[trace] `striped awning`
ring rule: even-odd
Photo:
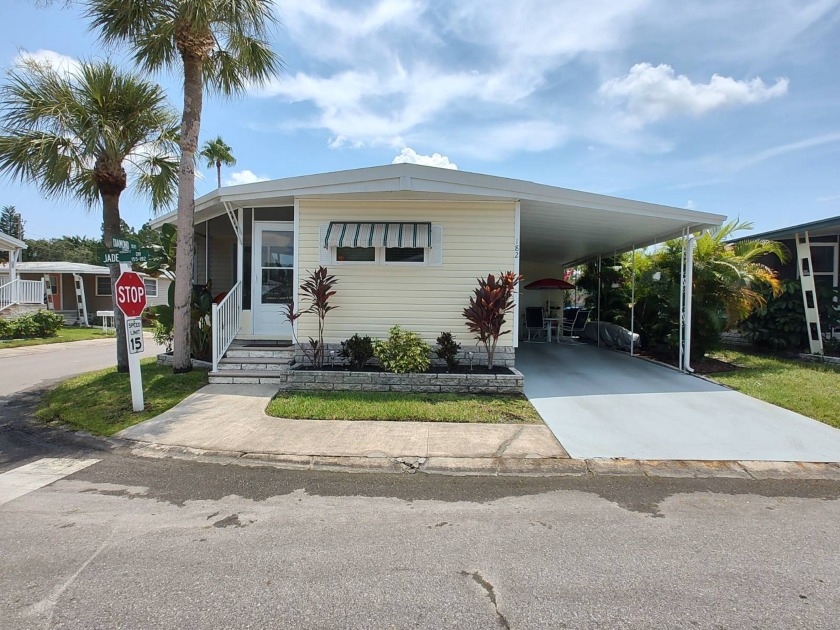
[[[355,248],[370,247],[415,247],[432,248],[431,224],[423,222],[419,223],[397,222],[331,222],[328,227],[324,247],[351,247]]]

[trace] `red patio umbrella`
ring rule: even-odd
[[[564,280],[555,278],[545,278],[531,282],[523,287],[527,290],[568,290],[575,289],[574,285]],[[551,304],[549,300],[549,312],[551,308]]]
[[[575,289],[574,285],[562,279],[550,278],[544,278],[527,284],[524,288],[528,290],[552,289],[563,290]]]

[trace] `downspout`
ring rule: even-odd
[[[598,325],[597,346],[600,347],[601,335],[601,290],[602,280],[601,275],[602,259],[600,253],[598,256],[598,292],[597,311]]]
[[[632,277],[631,282],[631,328],[630,351],[630,356],[634,357],[634,327],[635,305],[635,250],[636,252],[635,244],[633,244],[631,270]]]
[[[679,334],[678,350],[679,354],[678,363],[680,371],[685,371],[684,346],[684,340],[685,320],[684,316],[685,294],[685,259],[686,239],[684,229],[681,239],[680,278],[679,303],[678,336]]]
[[[694,251],[696,247],[696,236],[690,235],[687,241],[685,279],[686,284],[685,293],[685,308],[684,312],[685,322],[685,349],[684,354],[685,370],[689,373],[693,373],[694,369],[690,367],[691,354],[692,316],[693,286],[693,265]]]

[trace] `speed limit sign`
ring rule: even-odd
[[[142,320],[139,316],[134,318],[125,318],[126,328],[127,344],[129,354],[141,354],[144,350],[144,344],[142,326]]]

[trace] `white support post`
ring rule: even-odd
[[[514,242],[514,273],[517,278],[520,272],[520,257],[521,257],[520,244],[521,203],[517,200],[515,207]],[[520,287],[518,282],[514,294],[514,300],[513,323],[512,331],[513,337],[513,348],[518,347],[520,320],[520,314],[519,310],[520,300]],[[562,334],[562,318],[560,324],[560,334]]]
[[[630,350],[630,356],[634,357],[634,327],[635,305],[635,254],[636,248],[634,243],[633,245],[632,253],[631,272],[631,327]]]
[[[598,325],[597,346],[600,347],[601,343],[601,290],[602,280],[601,276],[602,266],[602,258],[600,254],[598,256],[597,270],[598,268],[598,288],[597,311]]]
[[[294,231],[293,238],[294,247],[293,258],[293,292],[294,308],[296,312],[300,309],[300,265],[299,261],[300,249],[300,208],[299,199],[295,197],[294,202],[293,227]],[[292,324],[292,338],[297,340],[298,322],[296,319]]]
[[[239,281],[244,284],[244,210],[240,206],[237,210],[237,221],[239,227],[237,231],[238,244],[237,247],[237,273]],[[242,297],[242,291],[239,294],[239,303],[238,307],[240,312],[243,310]],[[253,209],[252,211],[252,229],[253,227]]]
[[[681,371],[685,371],[684,358],[684,311],[685,289],[685,264],[686,234],[685,229],[682,230],[681,245],[680,274],[679,309],[678,326],[679,339],[678,348],[679,355],[678,358],[678,366]]]
[[[684,337],[685,341],[684,360],[684,365],[685,371],[692,373],[695,371],[690,367],[691,357],[692,316],[693,296],[693,260],[694,250],[696,246],[696,239],[693,235],[689,235],[687,239],[686,262],[686,269],[685,276],[686,280],[684,313],[685,321],[685,330]]]
[[[125,324],[130,384],[132,399],[132,407],[134,412],[139,412],[144,410],[144,399],[142,383],[142,376],[140,362],[140,352],[132,352],[129,330],[130,321],[134,325],[134,319],[141,326],[140,333],[142,341],[142,322],[141,318],[124,318]],[[131,264],[120,263],[120,272],[131,271]]]

